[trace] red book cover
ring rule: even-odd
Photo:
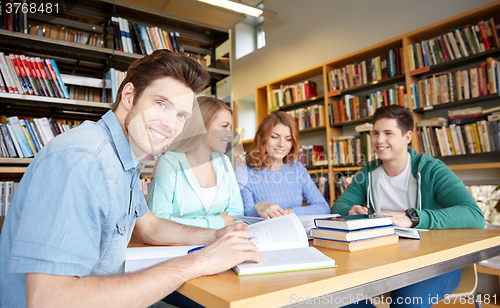
[[[438,41],[443,54],[445,58],[446,62],[450,61],[450,57],[449,56],[446,48],[442,38],[438,38]]]
[[[480,32],[481,37],[486,51],[491,49],[484,27],[483,23],[479,23],[478,25]]]
[[[339,113],[340,121],[341,122],[345,122],[346,120],[346,116],[345,112],[344,101],[342,100],[340,100],[338,104]]]
[[[488,85],[486,75],[486,63],[484,62],[482,63],[481,64],[481,78],[483,82],[482,83],[482,91],[483,95],[487,95],[488,93]]]
[[[35,95],[40,95],[40,93],[35,81],[34,76],[30,69],[29,70],[28,64],[24,55],[20,55],[18,59],[16,54],[16,58],[22,66],[31,86],[33,89]]]
[[[43,83],[43,80],[41,79],[41,75],[36,65],[34,65],[33,60],[32,58],[28,57],[26,57],[26,61],[28,66],[31,71],[31,72],[37,83],[39,90],[43,96],[50,96],[47,92],[47,91]]]
[[[389,104],[387,94],[387,90],[384,90],[383,93],[384,106],[388,106]]]
[[[21,62],[19,55],[9,54],[10,57],[15,69],[18,69],[20,74],[21,74],[23,80],[26,88],[25,94],[34,95],[34,92],[27,75]]]
[[[480,117],[484,115],[481,113],[476,113],[474,114],[459,115],[449,116],[450,120],[453,119],[463,119],[467,118]]]

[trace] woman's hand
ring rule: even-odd
[[[259,202],[254,206],[257,212],[261,217],[266,218],[273,218],[288,214],[289,214],[287,211],[282,209],[279,205],[270,203],[268,202]]]
[[[221,213],[217,216],[220,216],[224,221],[224,225],[227,226],[235,223],[236,218],[232,217],[234,216],[229,216],[227,211]]]

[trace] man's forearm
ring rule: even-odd
[[[134,233],[138,240],[147,244],[156,245],[207,245],[215,241],[216,237],[216,230],[195,227],[183,225],[169,220],[159,218],[149,212],[138,220],[135,228]],[[189,233],[189,237],[185,235]]]
[[[35,273],[27,274],[27,295],[28,307],[120,307],[146,307],[158,301],[175,290],[186,281],[202,275],[201,269],[197,268],[192,256],[187,256],[182,258],[175,259],[143,271],[131,274],[104,277],[92,276],[82,278]]]

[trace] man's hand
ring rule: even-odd
[[[224,225],[227,226],[233,224],[236,219],[232,216],[229,216],[227,211],[221,213],[217,216],[220,216],[224,221]]]
[[[242,223],[238,223],[225,228],[223,229],[227,229],[234,226],[240,226],[234,228],[239,230],[226,230],[226,232],[212,244],[198,251],[189,254],[188,257],[196,258],[193,264],[201,270],[201,275],[213,275],[229,269],[243,262],[248,261],[260,262],[261,258],[260,252],[254,244],[248,240],[248,236],[246,231],[241,230]]]
[[[259,202],[254,206],[257,212],[261,217],[266,218],[275,218],[287,214],[279,205],[270,203],[269,202],[265,202],[261,201],[263,202]]]
[[[249,238],[246,231],[248,227],[249,226],[245,223],[239,222],[241,223],[237,223],[230,225],[218,230],[217,231],[216,229],[214,242],[218,239],[222,238],[223,237],[228,234],[232,234],[241,238],[245,239]]]
[[[375,213],[375,215],[383,215],[392,216],[392,223],[398,226],[398,227],[409,228],[412,226],[412,222],[405,212],[397,212],[385,211],[383,212]]]
[[[368,214],[368,208],[363,206],[358,205],[354,205],[349,211],[348,214],[350,215],[367,214]]]

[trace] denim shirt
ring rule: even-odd
[[[26,273],[43,273],[68,276],[102,276],[123,273],[125,253],[137,217],[147,214],[148,209],[139,185],[139,175],[144,166],[136,157],[114,113],[109,111],[97,122],[86,121],[81,125],[55,138],[38,153],[29,166],[18,186],[5,220],[0,239],[0,307],[26,307]]]

